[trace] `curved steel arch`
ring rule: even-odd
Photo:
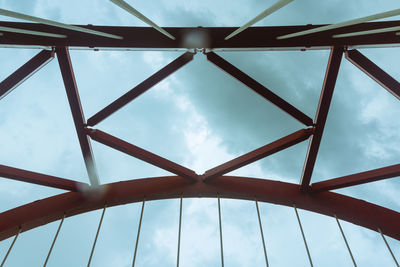
[[[194,183],[185,178],[177,176],[167,176],[132,180],[107,184],[100,187],[102,194],[94,194],[78,192],[70,192],[58,195],[24,205],[7,211],[0,214],[0,241],[5,239],[15,234],[20,230],[23,232],[60,219],[64,216],[68,217],[103,208],[105,203],[109,207],[146,200],[152,200],[185,197],[219,197],[262,201],[282,205],[291,206],[295,205],[299,208],[330,216],[336,215],[338,218],[375,231],[379,229],[385,234],[400,241],[400,213],[368,202],[332,192],[323,192],[315,194],[304,193],[299,190],[301,185],[263,179],[229,176],[220,176],[207,183],[200,180]]]

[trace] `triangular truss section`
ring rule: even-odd
[[[339,177],[315,183],[311,185],[311,192],[319,192],[338,189],[372,182],[395,177],[400,176],[400,164],[396,164],[389,166],[370,170],[354,174]],[[400,99],[400,83],[364,55],[357,50],[348,50],[344,53],[347,59],[385,89],[398,99]]]
[[[313,120],[305,114],[270,90],[260,83],[255,80],[245,73],[236,67],[220,56],[213,52],[207,52],[206,55],[208,60],[236,79],[261,96],[303,124],[307,126],[313,126]]]
[[[29,204],[2,214],[2,237],[28,230],[40,224],[59,218],[93,210],[106,205],[119,205],[135,199],[155,199],[161,197],[183,197],[185,191],[190,197],[201,191],[211,196],[224,197],[253,198],[286,205],[307,209],[332,216],[354,222],[371,229],[381,231],[399,239],[400,232],[397,224],[399,213],[368,203],[331,192],[317,196],[308,194],[399,176],[400,164],[309,185],[320,145],[343,55],[398,98],[400,94],[399,83],[360,53],[349,48],[354,47],[398,45],[398,35],[393,31],[400,25],[400,21],[368,22],[369,18],[362,23],[358,20],[354,23],[332,27],[326,31],[317,30],[300,38],[281,38],[286,35],[319,28],[325,25],[256,27],[244,28],[239,38],[224,39],[236,29],[232,27],[167,28],[173,38],[166,38],[151,28],[135,27],[67,25],[0,9],[0,13],[16,18],[21,18],[45,24],[33,23],[0,22],[0,27],[51,33],[55,30],[66,38],[46,36],[37,37],[19,32],[1,32],[0,45],[44,46],[53,48],[51,52],[42,51],[27,64],[27,68],[16,72],[15,77],[10,79],[13,83],[3,83],[3,96],[41,66],[56,53],[86,168],[92,187],[100,185],[90,141],[91,139],[173,173],[178,176],[128,181],[108,185],[114,193],[101,195],[89,200],[73,192],[53,197],[61,200],[55,205],[46,205],[51,199]],[[100,130],[89,128],[94,126],[192,60],[196,51],[204,52],[208,60],[309,128],[300,130],[209,170],[202,175]],[[87,49],[110,48],[139,49],[184,49],[185,53],[86,121],[83,112],[69,52],[70,47],[83,47]],[[331,50],[318,106],[314,120],[217,54],[218,50],[272,50],[279,49],[288,50],[327,49]],[[225,176],[225,174],[310,138],[300,184],[292,184],[275,181]],[[67,180],[1,165],[4,176],[19,180],[75,191],[77,186]],[[188,33],[204,33],[210,40],[206,47],[187,47],[184,41]],[[384,13],[384,16],[397,14],[400,10]],[[370,37],[378,30],[379,38]],[[47,213],[41,214],[44,205]],[[285,3],[289,0],[282,0],[277,3]],[[352,37],[353,33],[357,35],[361,32],[360,36]],[[380,215],[370,217],[371,213]]]
[[[326,73],[315,118],[315,128],[314,133],[310,140],[302,175],[300,184],[301,190],[305,191],[308,190],[317,156],[321,141],[327,118],[336,82],[342,58],[343,49],[339,47],[333,47],[328,61]]]
[[[259,148],[236,158],[218,166],[206,171],[202,177],[206,181],[211,180],[218,177],[235,170],[252,163],[258,160],[266,157],[303,141],[309,138],[313,133],[313,127],[308,129],[302,129]]]
[[[88,128],[95,125],[116,111],[142,94],[193,59],[194,53],[186,52],[125,94],[94,115],[85,122],[70,58],[68,48],[56,48],[59,63],[82,151],[89,176],[92,185],[98,185],[99,181],[89,140],[89,136],[94,140],[185,178],[196,181],[198,175],[193,171],[136,146],[99,130]],[[334,48],[331,52],[314,125],[312,119],[221,57],[213,52],[206,52],[207,59],[214,64],[304,124],[314,128],[301,130],[209,170],[202,175],[203,180],[206,181],[222,175],[249,164],[304,140],[312,135],[302,175],[301,187],[304,191],[308,188],[322,136],[343,52],[342,48]],[[395,96],[400,98],[400,84],[366,57],[356,50],[346,51],[346,57]],[[78,186],[72,181],[13,168],[6,166],[2,166],[5,177],[76,191]],[[382,169],[369,171],[361,174],[335,180],[335,185],[321,186],[322,181],[316,187],[318,191],[329,190],[328,188],[337,188],[397,176],[399,165],[393,165]],[[50,59],[54,57],[54,51],[43,50],[13,74],[1,83],[3,95],[7,93]]]
[[[78,191],[83,190],[88,187],[88,184],[77,181],[62,178],[13,167],[5,165],[0,165],[0,176],[3,178],[34,184],[70,191]],[[24,82],[53,59],[55,55],[55,50],[42,50],[10,75],[0,82],[0,99],[4,98],[8,94],[13,90]]]
[[[108,146],[113,148],[119,151],[137,158],[142,160],[153,165],[182,177],[195,181],[198,175],[193,171],[168,160],[134,145],[127,142],[118,138],[108,134],[100,130],[86,128],[86,133],[94,140]]]
[[[121,108],[135,99],[158,83],[188,63],[193,59],[194,53],[186,52],[158,71],[145,80],[111,103],[91,117],[87,121],[87,126],[95,126]]]

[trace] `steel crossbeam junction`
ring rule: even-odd
[[[231,27],[166,27],[167,31],[174,36],[175,40],[170,39],[149,27],[126,27],[110,26],[76,25],[83,28],[118,35],[121,39],[108,38],[53,26],[34,23],[10,22],[0,21],[0,27],[5,27],[39,31],[43,32],[64,34],[67,38],[55,38],[20,34],[11,32],[4,32],[0,39],[0,45],[8,46],[25,46],[50,47],[66,46],[71,48],[102,49],[102,48],[128,50],[132,49],[145,50],[157,49],[174,50],[183,50],[197,48],[206,48],[214,51],[229,50],[293,50],[316,49],[329,49],[333,46],[353,48],[400,46],[398,36],[393,32],[384,32],[377,35],[366,35],[342,38],[334,38],[333,35],[351,32],[363,31],[400,26],[400,21],[368,22],[320,32],[304,36],[285,39],[278,39],[278,37],[287,34],[321,27],[326,25],[272,26],[251,27],[240,33],[237,37],[227,40],[223,39],[237,28]],[[205,42],[198,43],[205,46],[195,46],[185,40],[192,34],[197,34],[204,37]]]
[[[335,26],[315,25],[252,27],[245,25],[239,30],[233,27],[171,27],[162,29],[150,21],[151,27],[129,27],[82,25],[58,25],[47,21],[46,24],[0,21],[0,46],[39,48],[43,50],[0,83],[0,98],[4,97],[53,58],[57,57],[81,150],[88,174],[89,184],[15,168],[10,166],[0,165],[0,177],[61,189],[69,192],[31,203],[0,213],[0,240],[54,221],[97,209],[146,200],[203,196],[245,199],[269,202],[312,211],[350,222],[400,240],[400,213],[381,206],[329,191],[395,177],[400,175],[400,164],[389,166],[314,183],[311,182],[315,165],[338,75],[343,58],[348,60],[400,100],[400,83],[356,49],[371,47],[400,46],[397,32],[378,29],[398,29],[400,21],[389,21],[339,24]],[[200,174],[180,165],[93,127],[190,62],[198,51],[204,52],[210,64],[214,64],[306,127]],[[86,121],[79,96],[78,87],[69,53],[70,49],[163,50],[183,51],[182,55],[112,102]],[[268,88],[220,56],[218,51],[248,51],[303,50],[324,49],[330,51],[318,106],[314,119],[286,101],[272,88]],[[91,145],[93,140],[170,172],[176,176],[137,179],[104,185],[100,182]],[[302,173],[298,184],[293,184],[254,178],[225,176],[230,172],[307,140],[309,144]],[[89,199],[82,193],[92,187],[102,187],[107,188],[101,196]],[[191,34],[202,35],[204,40],[195,46],[185,41]],[[372,32],[380,33],[339,37],[354,32]],[[126,6],[126,10],[145,20],[143,15]]]

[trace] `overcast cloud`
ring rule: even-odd
[[[206,60],[199,52],[190,63],[95,127],[193,169],[199,173],[305,127]],[[88,181],[56,58],[0,102],[0,164],[41,172],[84,182]],[[343,59],[313,177],[313,182],[399,163],[400,153],[400,102],[349,62]],[[85,117],[89,117],[180,55],[182,52],[162,52],[80,51],[72,50],[71,55]],[[285,52],[224,52],[220,55],[314,119],[326,67],[329,51]],[[223,0],[183,1],[172,0],[136,1],[128,0],[130,4],[162,26],[240,26],[270,5],[274,1],[248,0],[227,1]],[[218,216],[216,199],[184,199],[181,253],[181,266],[220,266]],[[0,0],[1,8],[73,24],[146,26],[108,1]],[[332,1],[296,0],[255,25],[296,25],[333,23],[399,8],[398,0],[374,1],[370,0]],[[222,212],[225,266],[265,266],[254,202],[222,199]],[[175,266],[176,260],[179,201],[174,199],[146,203],[136,266]],[[131,266],[141,203],[107,209],[93,260],[92,266]],[[270,266],[309,266],[306,253],[293,209],[264,203],[260,204]],[[315,266],[353,266],[334,218],[299,210]],[[66,219],[48,266],[86,266],[101,211],[95,211]],[[106,183],[139,178],[169,175],[169,173],[92,141],[101,182]],[[299,183],[308,140],[289,149],[240,169],[231,174]],[[55,222],[21,234],[5,266],[42,266],[59,222]],[[379,234],[342,221],[344,230],[359,266],[395,266]],[[0,178],[0,211],[64,192]],[[400,188],[398,178],[340,190],[339,192],[400,211],[398,196]],[[362,49],[361,51],[399,81],[400,48]],[[40,50],[0,48],[0,81],[6,77]],[[0,261],[11,242],[11,238],[0,242]],[[388,238],[397,258],[400,253],[400,242]],[[1,16],[0,20],[11,20]]]

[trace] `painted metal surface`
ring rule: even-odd
[[[270,90],[249,76],[215,53],[211,52],[210,53],[206,53],[207,59],[226,72],[230,75],[238,80],[279,108],[294,118],[307,126],[313,125],[313,120],[305,114],[286,101]]]
[[[161,81],[185,65],[193,59],[194,53],[186,52],[167,65],[163,68],[135,87],[114,101],[106,107],[97,113],[87,120],[87,125],[92,126],[97,124],[127,104],[135,99]]]
[[[226,176],[219,177],[206,184],[200,180],[195,184],[185,178],[176,176],[163,177],[139,179],[108,184],[101,187],[100,194],[73,192],[66,193],[40,200],[0,213],[0,241],[16,234],[20,226],[23,232],[42,225],[61,219],[64,214],[68,217],[103,208],[105,204],[109,207],[129,203],[153,200],[185,197],[214,197],[255,200],[293,207],[294,203],[297,208],[308,210],[333,217],[336,213],[337,218],[376,231],[381,228],[382,233],[400,241],[400,213],[368,202],[332,192],[322,192],[318,194],[309,194],[299,190],[301,185],[262,179]]]
[[[99,186],[99,179],[95,164],[94,158],[89,138],[88,137],[85,132],[85,120],[81,104],[77,86],[70,56],[69,51],[67,47],[57,47],[56,50],[58,60],[68,99],[77,134],[90,182],[92,186]]]
[[[374,63],[361,53],[356,50],[350,50],[345,52],[345,57],[366,74],[374,80],[384,88],[400,100],[400,83]]]
[[[0,83],[0,101],[4,97],[19,85],[27,79],[42,67],[48,63],[48,62],[54,58],[54,51],[43,50],[37,54],[5,79]]]
[[[337,189],[347,187],[368,183],[381,180],[395,177],[400,175],[400,164],[390,166],[381,168],[367,171],[349,175],[344,176],[336,178],[315,183],[312,184],[311,189],[312,192],[318,192]]]
[[[52,51],[43,50],[8,78],[12,83],[2,83],[0,98],[54,56],[55,49],[82,152],[92,188],[82,183],[0,165],[0,176],[7,178],[73,191],[37,201],[0,213],[0,240],[57,220],[98,209],[146,200],[188,197],[207,197],[245,199],[296,207],[338,218],[381,233],[400,240],[400,213],[368,202],[328,191],[334,189],[390,178],[399,175],[399,165],[392,166],[337,178],[310,185],[311,179],[341,62],[343,51],[349,60],[398,98],[400,94],[399,83],[376,65],[356,50],[346,50],[353,46],[362,47],[399,46],[398,37],[392,33],[383,33],[377,36],[360,36],[344,38],[332,38],[336,34],[400,26],[400,20],[359,24],[300,37],[279,40],[275,37],[320,27],[324,25],[254,27],[248,28],[236,38],[224,40],[225,36],[237,28],[230,27],[194,28],[171,27],[165,29],[175,36],[176,40],[166,38],[150,28],[142,27],[97,26],[89,25],[82,27],[120,36],[124,39],[111,39],[41,24],[10,22],[0,22],[0,26],[18,28],[67,35],[66,39],[34,36],[5,32],[0,39],[0,45],[43,46],[50,47]],[[206,50],[207,58],[212,62],[302,123],[313,128],[301,130],[208,171],[201,178],[191,170],[101,131],[87,128],[69,54],[69,47],[76,48],[166,49],[209,48],[216,50],[277,50],[332,49],[328,64],[315,121],[212,51]],[[89,137],[97,141],[171,172],[180,176],[147,178],[100,185]],[[222,175],[307,139],[311,136],[300,184],[296,184],[260,179]],[[95,125],[134,99],[193,59],[193,53],[186,52],[175,60],[102,110],[88,120],[88,125]],[[186,38],[193,33],[200,33],[205,38],[196,46],[189,45]]]
[[[0,165],[0,177],[6,178],[19,181],[40,185],[61,189],[71,191],[78,191],[88,187],[88,184],[76,181],[43,174],[35,172],[24,170],[3,165]]]
[[[343,52],[343,48],[339,47],[332,47],[328,62],[327,68],[324,80],[319,102],[316,114],[315,120],[315,130],[313,135],[310,140],[301,178],[301,190],[305,191],[308,190],[317,156],[323,133],[329,110],[341,62]]]
[[[0,22],[0,26],[18,28],[67,35],[66,39],[24,35],[4,32],[0,40],[0,44],[7,45],[62,46],[94,48],[135,48],[139,49],[162,48],[170,49],[179,48],[197,48],[185,42],[189,33],[202,32],[207,38],[206,48],[227,49],[281,49],[285,50],[302,49],[328,49],[332,46],[356,46],[365,47],[386,45],[399,46],[398,36],[392,33],[383,33],[378,36],[362,36],[343,38],[333,38],[332,35],[350,32],[369,30],[381,28],[400,26],[400,21],[388,21],[364,23],[300,37],[278,40],[277,37],[288,34],[316,28],[324,25],[279,26],[259,27],[251,27],[242,32],[238,38],[223,39],[229,34],[236,30],[236,27],[164,27],[169,33],[176,37],[176,40],[171,40],[149,27],[94,26],[90,25],[76,25],[81,27],[121,36],[123,39],[112,39],[100,36],[88,35],[88,34],[36,23]]]
[[[299,143],[307,139],[313,132],[313,128],[308,129],[303,129],[295,132],[289,135],[279,139],[271,143],[252,151],[211,169],[206,171],[202,176],[203,181],[208,181],[216,177],[220,176],[261,159],[285,149],[291,146]]]
[[[194,171],[189,169],[169,160],[136,146],[125,141],[108,134],[102,131],[95,129],[86,129],[86,131],[92,139],[110,147],[144,161],[165,170],[186,178],[192,181],[196,181],[198,176]]]

